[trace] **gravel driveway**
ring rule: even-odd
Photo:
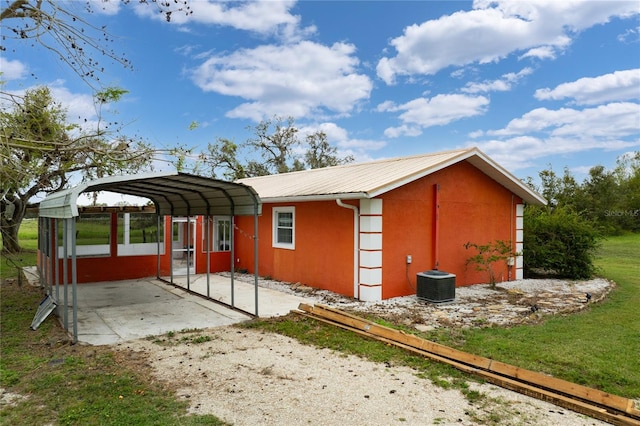
[[[191,413],[212,414],[234,425],[393,425],[465,425],[488,424],[559,425],[600,425],[607,424],[544,402],[488,384],[469,383],[470,388],[486,396],[472,405],[458,389],[445,389],[417,376],[411,368],[375,363],[330,350],[303,345],[286,336],[227,326],[198,331],[199,343],[177,339],[170,346],[145,339],[118,344],[119,349],[131,349],[142,360],[151,364],[157,378],[177,384],[179,397],[189,401]],[[379,303],[364,303],[294,285],[263,281],[264,286],[279,287],[283,291],[304,293],[317,299],[318,303],[356,310],[368,310],[392,316],[407,316],[417,328],[463,325],[481,319],[481,324],[532,321],[545,314],[568,309],[576,310],[605,296],[612,284],[604,280],[592,280],[579,283],[553,280],[527,280],[503,285],[501,292],[483,286],[456,289],[456,302],[445,305],[426,305],[412,296]],[[540,308],[534,312],[529,308],[532,301]],[[592,299],[585,300],[588,292]]]

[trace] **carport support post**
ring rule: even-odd
[[[231,303],[232,307],[235,307],[235,299],[234,301],[235,294],[234,290],[235,282],[235,223],[235,205],[231,202],[230,215],[230,228],[229,232],[230,240],[231,262],[231,299]]]
[[[157,225],[156,234],[157,244],[157,278],[160,278],[161,274],[161,249],[160,240],[161,232],[160,234],[161,224],[161,216],[158,214],[156,214],[157,218]],[[162,216],[162,220],[166,219],[164,218],[166,217]]]
[[[174,215],[173,208],[171,212],[170,229],[169,248],[169,252],[170,256],[169,257],[170,260],[169,264],[170,270],[170,283],[174,285],[173,254],[173,219]]]
[[[68,331],[69,327],[68,326],[68,264],[69,258],[68,247],[69,241],[68,237],[69,231],[69,221],[74,219],[63,219],[63,259],[64,257],[63,266],[63,304],[64,308],[63,313],[63,328]]]
[[[254,281],[255,303],[255,316],[258,317],[258,256],[258,217],[257,213],[258,209],[257,202],[254,197]]]
[[[44,249],[43,276],[42,274],[43,280],[42,284],[46,291],[48,291],[49,272],[49,268],[51,260],[50,233],[50,219],[46,218],[43,223],[44,227]]]
[[[76,221],[72,220],[71,224],[72,234],[72,298],[73,312],[72,310],[73,318],[72,317],[73,325],[73,344],[77,343],[78,339],[77,316],[77,257],[76,248],[77,244],[76,237]]]
[[[231,284],[231,295],[232,307],[234,302],[235,266],[235,217],[232,213],[231,217],[230,234],[231,242],[230,240],[231,260],[230,264]]]
[[[53,232],[54,236],[53,240],[54,240],[53,248],[54,254],[53,259],[54,257],[54,269],[55,295],[54,301],[59,304],[59,272],[58,249],[58,244],[59,246],[58,237],[58,228],[59,224],[58,219],[53,219],[54,223]]]
[[[55,234],[56,230],[55,226],[56,220],[54,219],[48,219],[50,223],[49,226],[50,237],[49,241],[51,253],[51,258],[50,275],[49,286],[47,290],[47,295],[53,297],[53,286],[56,281],[56,276],[55,276],[57,269],[56,261],[57,257],[56,245],[55,240],[56,242]]]
[[[211,218],[209,211],[208,214],[205,219],[206,219],[205,235],[206,253],[206,268],[207,272],[206,277],[207,293],[207,298],[211,297],[210,296],[210,267],[211,237]]]
[[[188,206],[187,209],[188,210],[186,226],[187,236],[187,290],[190,290],[190,262],[192,261],[190,257],[191,247],[192,242],[191,239],[191,223],[190,206]],[[194,249],[195,252],[195,246]]]

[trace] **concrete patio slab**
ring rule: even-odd
[[[251,316],[238,310],[255,313],[255,286],[244,282],[234,281],[233,302],[236,309],[227,308],[215,300],[231,305],[231,282],[229,278],[218,275],[210,275],[208,291],[206,275],[193,275],[187,284],[186,277],[174,277],[174,285],[153,278],[84,284],[77,285],[78,342],[96,345],[113,344],[129,340],[189,329],[200,329],[228,325],[249,320]],[[313,303],[313,301],[264,287],[258,287],[259,317],[268,317],[284,315],[297,308],[300,303]],[[64,286],[59,286],[57,298],[61,301],[58,310],[60,320],[64,319]],[[69,329],[72,329],[71,285],[67,285],[68,319]],[[209,299],[194,294],[209,295]],[[53,291],[55,296],[56,290],[55,285]]]

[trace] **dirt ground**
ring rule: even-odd
[[[457,389],[445,389],[417,376],[410,368],[372,362],[337,352],[303,345],[285,336],[234,327],[221,327],[197,331],[197,335],[173,339],[170,345],[160,339],[143,339],[120,344],[115,347],[124,364],[152,370],[156,379],[172,383],[176,387],[178,397],[188,400],[192,413],[215,415],[234,425],[368,424],[373,425],[407,424],[416,425],[447,424],[599,425],[604,423],[529,397],[487,384],[469,383],[470,388],[485,395],[480,401],[472,403]],[[577,311],[604,298],[613,285],[605,280],[574,282],[551,280],[525,280],[502,285],[496,290],[483,286],[456,289],[456,299],[453,303],[437,304],[423,302],[412,296],[375,303],[365,303],[296,285],[268,281],[260,284],[289,292],[301,293],[323,304],[356,312],[368,312],[421,329],[518,324],[539,321],[544,315]]]

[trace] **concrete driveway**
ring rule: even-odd
[[[228,325],[248,320],[251,316],[191,293],[196,292],[227,304],[231,304],[231,290],[230,279],[219,275],[210,275],[208,293],[205,275],[190,276],[189,291],[187,291],[186,277],[174,277],[175,286],[153,278],[84,284],[77,285],[78,342],[96,345],[114,344],[125,341],[187,329],[197,329]],[[297,308],[300,303],[314,303],[310,300],[264,287],[259,287],[259,301],[258,312],[260,317],[268,317],[284,315]],[[255,313],[255,285],[235,280],[234,286],[234,306],[251,313]],[[71,305],[68,309],[68,329],[73,330]],[[63,286],[59,286],[59,301],[63,304]],[[59,306],[60,320],[64,321],[64,308]],[[71,304],[71,285],[68,285],[68,304]]]

